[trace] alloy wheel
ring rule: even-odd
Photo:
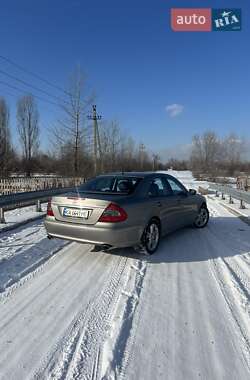
[[[158,224],[154,222],[151,222],[147,227],[145,237],[145,247],[147,251],[148,254],[151,254],[155,252],[158,246],[160,238],[160,230]]]
[[[196,227],[200,228],[205,227],[206,223],[207,224],[209,217],[209,213],[207,208],[206,207],[202,207],[200,210],[199,214],[196,219],[195,224]]]

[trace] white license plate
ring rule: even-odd
[[[83,218],[87,219],[89,216],[89,210],[77,209],[72,208],[68,208],[64,207],[63,210],[63,216],[74,217],[79,218]]]

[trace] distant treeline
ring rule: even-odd
[[[203,175],[211,177],[229,176],[236,176],[243,172],[249,174],[250,174],[250,162],[244,158],[248,149],[243,140],[236,135],[232,133],[223,138],[219,138],[214,131],[208,131],[200,135],[195,135],[192,139],[192,146],[189,159],[185,160],[171,159],[165,163],[165,167],[172,167],[177,170],[192,170],[195,175],[198,176]]]
[[[192,147],[189,159],[185,160],[173,158],[163,163],[158,154],[150,152],[142,143],[135,142],[133,138],[122,131],[117,121],[99,122],[98,145],[97,157],[95,160],[94,147],[94,135],[91,123],[87,118],[94,100],[93,95],[86,95],[85,84],[85,78],[79,68],[70,77],[69,85],[65,91],[65,97],[59,105],[61,112],[61,117],[49,131],[47,138],[49,145],[45,152],[41,149],[40,142],[44,135],[45,131],[41,132],[39,121],[39,112],[35,97],[31,94],[24,95],[17,100],[16,113],[16,131],[19,138],[19,147],[14,146],[10,132],[9,117],[9,107],[4,97],[0,98],[0,177],[6,177],[13,173],[25,173],[28,177],[35,173],[53,174],[66,176],[89,177],[102,172],[121,171],[165,170],[171,168],[178,170],[192,170],[197,176],[204,173],[213,176],[218,176],[222,175],[233,176],[240,172],[250,172],[250,163],[244,160],[245,147],[243,142],[237,135],[233,134],[221,139],[213,132],[209,131],[201,135],[194,135],[192,141]]]

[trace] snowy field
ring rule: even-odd
[[[53,379],[125,379],[138,380],[167,379],[172,380],[195,379],[216,380],[226,379],[248,380],[250,376],[250,227],[225,208],[219,201],[207,198],[211,216],[209,225],[204,230],[183,229],[163,239],[157,253],[151,257],[140,256],[130,249],[118,250],[111,253],[93,252],[92,246],[47,239],[42,220],[34,221],[11,231],[0,233],[0,380]],[[194,181],[190,172],[171,172],[190,188],[196,188],[201,184]]]

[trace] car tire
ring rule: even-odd
[[[195,220],[194,225],[194,227],[199,228],[204,228],[207,224],[209,220],[209,211],[206,205],[202,205],[199,211],[199,213]]]
[[[141,241],[142,241],[141,245],[140,246],[140,251],[146,255],[151,255],[155,253],[158,248],[160,241],[160,232],[161,234],[160,228],[160,224],[156,219],[152,219],[148,224],[145,229],[143,233]]]

